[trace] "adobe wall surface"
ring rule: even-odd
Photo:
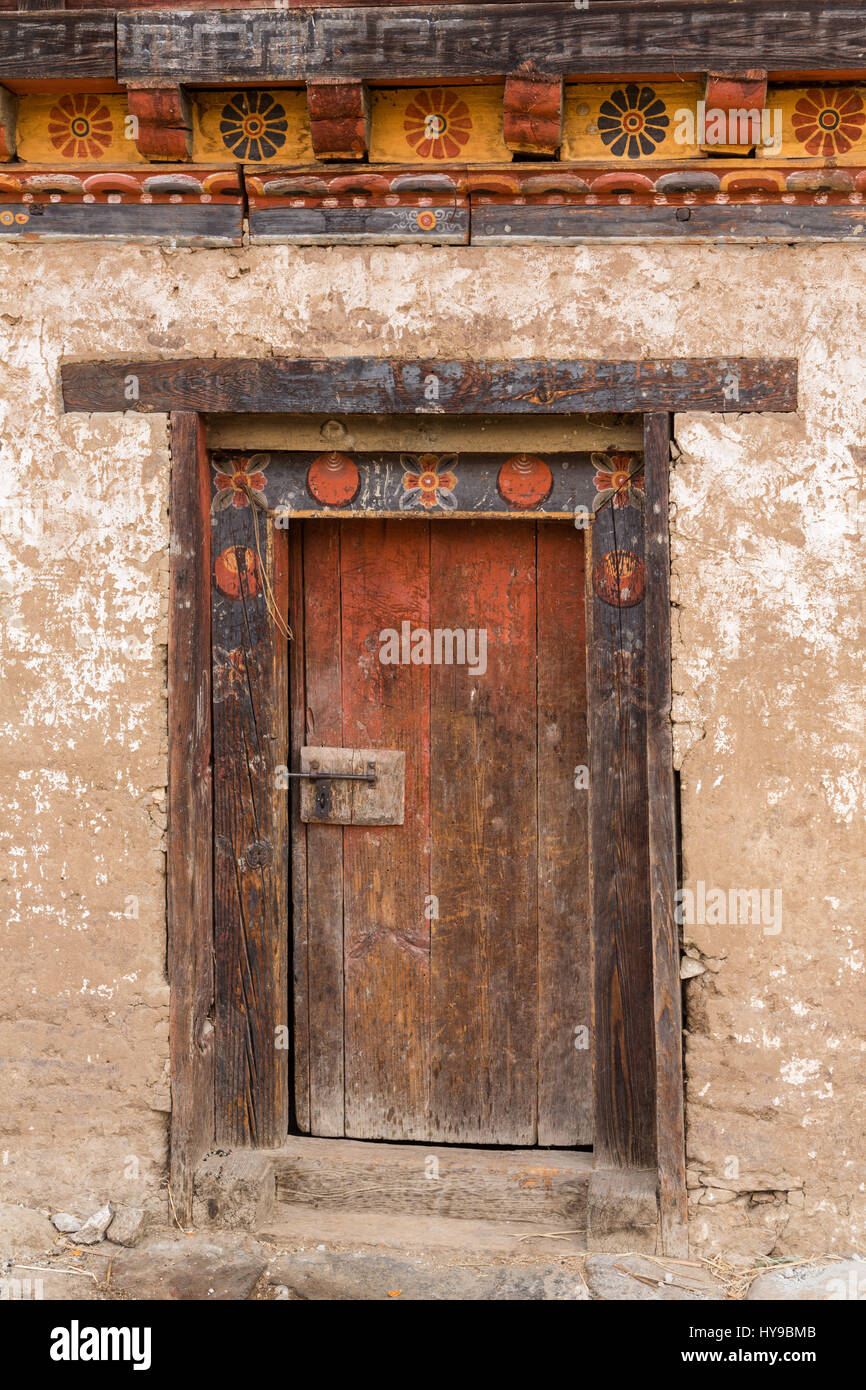
[[[864,1249],[866,1099],[861,1081],[866,1044],[863,825],[864,488],[866,379],[860,307],[866,299],[866,262],[858,248],[639,247],[466,249],[264,248],[247,253],[88,245],[0,248],[0,496],[24,502],[4,511],[0,597],[2,704],[0,711],[0,925],[2,929],[0,1199],[78,1210],[105,1201],[162,1204],[169,1099],[164,887],[168,446],[165,417],[61,415],[57,377],[63,358],[195,355],[599,356],[797,355],[802,408],[796,417],[678,417],[672,491],[676,751],[682,777],[684,881],[690,887],[782,890],[781,923],[687,925],[687,1104],[693,1240],[696,1248],[798,1254]]]

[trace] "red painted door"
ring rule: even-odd
[[[521,521],[309,521],[292,530],[292,737],[296,766],[301,745],[405,751],[405,822],[386,826],[302,824],[293,796],[295,1099],[299,1125],[313,1134],[375,1139],[514,1145],[590,1144],[590,1043],[584,566],[583,534],[568,524]]]

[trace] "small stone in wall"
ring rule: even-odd
[[[703,1193],[701,1200],[703,1204],[712,1205],[722,1205],[736,1200],[739,1194],[735,1191],[725,1189],[713,1188],[706,1188]]]
[[[111,1207],[106,1204],[91,1216],[75,1234],[76,1243],[87,1245],[95,1244],[102,1240],[113,1215]]]
[[[58,1232],[65,1234],[71,1234],[77,1232],[82,1224],[81,1219],[65,1212],[59,1212],[51,1217],[52,1224]]]
[[[680,974],[681,979],[688,979],[702,974],[706,972],[706,968],[703,963],[690,957],[686,956],[681,959]]]
[[[145,1210],[123,1205],[119,1205],[116,1209],[113,1219],[107,1230],[107,1239],[117,1244],[130,1248],[136,1246],[141,1238],[146,1228],[148,1217]]]

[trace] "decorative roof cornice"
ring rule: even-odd
[[[112,10],[23,11],[0,14],[0,81],[106,79],[133,84],[152,81],[249,84],[344,78],[374,81],[503,78],[528,60],[550,76],[693,73],[760,66],[777,76],[787,73],[848,76],[866,67],[866,31],[861,0],[738,0],[658,0],[642,5],[593,0],[585,6],[568,0],[549,3],[457,5],[361,5],[326,8],[119,8]]]

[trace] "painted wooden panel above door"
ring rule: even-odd
[[[375,515],[381,517],[431,519],[439,517],[522,517],[530,513],[585,525],[607,489],[641,489],[640,451],[614,449],[582,453],[527,453],[476,454],[435,451],[362,453],[355,451],[220,453],[213,455],[214,509],[248,504],[252,493],[253,504],[275,516],[277,526],[288,525],[292,518]]]

